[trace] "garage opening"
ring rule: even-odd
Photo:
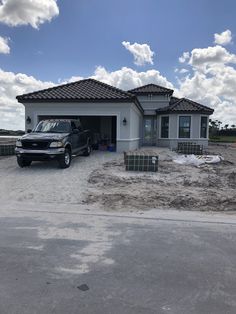
[[[117,116],[74,116],[64,115],[48,116],[42,115],[44,116],[38,116],[38,122],[42,120],[49,119],[59,119],[57,118],[66,119],[77,119],[79,118],[84,129],[85,130],[91,130],[93,138],[92,139],[93,145],[93,149],[105,151],[106,150],[112,151],[116,151],[117,128]]]

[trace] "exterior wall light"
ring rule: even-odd
[[[28,116],[26,120],[27,124],[30,124],[31,122],[31,118]]]
[[[123,123],[124,127],[127,123],[127,121],[125,117],[124,116]]]

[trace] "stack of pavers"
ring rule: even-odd
[[[203,146],[195,143],[189,142],[179,142],[178,145],[177,152],[181,154],[188,155],[194,154],[195,155],[202,155],[203,153]]]
[[[156,155],[139,152],[127,152],[129,153],[124,153],[124,159],[126,170],[127,171],[144,171],[157,172],[158,170],[158,156]]]
[[[9,139],[5,139],[3,138],[1,139],[0,140],[0,156],[14,155],[15,153],[15,144],[16,140]]]

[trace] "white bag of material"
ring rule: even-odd
[[[224,160],[222,156],[217,156],[205,155],[207,156],[202,156],[202,160],[206,161],[205,162],[205,163],[209,163],[209,164],[213,163],[217,163],[223,160]]]
[[[220,156],[202,155],[180,155],[173,159],[173,162],[183,165],[193,165],[198,167],[199,166],[206,163],[210,164],[215,163],[217,163],[224,159]]]

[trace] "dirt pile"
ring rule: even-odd
[[[135,209],[168,208],[173,208],[189,210],[211,210],[215,211],[224,210],[236,210],[236,149],[228,147],[227,149],[215,146],[209,148],[209,153],[222,155],[225,160],[219,164],[209,165],[203,165],[199,167],[178,165],[171,161],[176,154],[167,149],[153,148],[149,149],[151,153],[156,152],[159,156],[159,171],[155,173],[125,172],[123,158],[105,163],[100,167],[91,173],[88,180],[89,184],[89,192],[86,200],[87,204],[98,203],[104,208],[108,210],[118,209],[120,210]]]

